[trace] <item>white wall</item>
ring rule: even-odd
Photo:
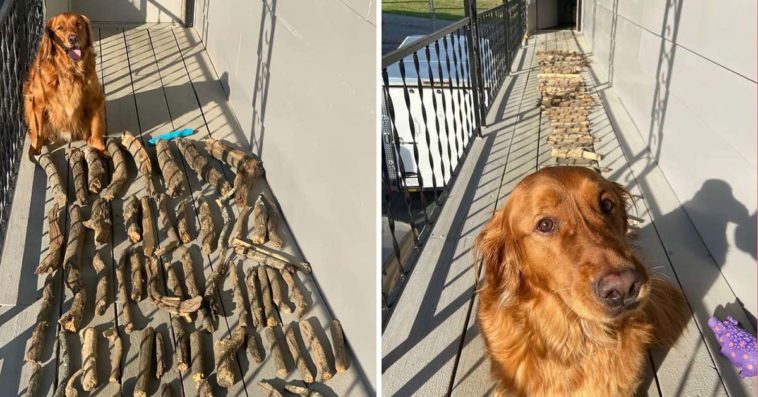
[[[196,4],[195,27],[203,39],[216,71],[226,86],[231,104],[244,133],[251,141],[253,151],[261,154],[269,181],[302,250],[314,267],[314,274],[336,316],[341,320],[347,337],[371,383],[376,385],[376,263],[376,143],[375,93],[376,89],[376,42],[375,3],[371,0],[271,1],[267,7],[261,0],[227,2],[198,0]]]
[[[583,32],[602,68],[608,73],[611,85],[636,123],[638,129],[728,282],[750,312],[756,313],[756,86],[756,1],[715,2],[704,0],[657,2],[638,0],[584,0]]]
[[[100,22],[139,23],[148,22],[174,22],[183,23],[184,17],[184,6],[185,0],[67,0],[71,11],[83,14],[89,17],[91,21]]]

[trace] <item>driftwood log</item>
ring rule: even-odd
[[[143,273],[145,266],[145,258],[143,254],[136,249],[131,249],[129,253],[131,289],[131,300],[136,303],[142,300],[144,295],[144,284]]]
[[[179,278],[173,263],[169,261],[165,261],[164,264],[166,275],[166,282],[168,289],[173,297],[184,298],[185,295],[183,291],[182,284]]]
[[[187,323],[191,322],[190,314],[196,312],[200,307],[202,303],[202,297],[197,297],[186,300],[175,297],[168,297],[161,294],[158,287],[158,259],[152,256],[146,269],[148,274],[148,296],[153,304],[159,309],[163,310],[171,314],[182,317]]]
[[[65,387],[65,397],[79,397],[78,391],[75,386],[77,380],[82,377],[84,369],[80,368],[71,375],[68,380]]]
[[[214,345],[214,352],[217,382],[220,387],[228,389],[238,381],[236,361],[235,356],[236,353],[245,341],[245,327],[238,326],[229,338],[224,338],[218,341]]]
[[[218,324],[218,319],[222,311],[222,307],[219,298],[220,289],[223,288],[223,283],[231,261],[231,257],[227,257],[216,268],[208,278],[206,282],[206,287],[203,296],[204,300],[210,308],[212,320],[214,324]]]
[[[265,195],[262,192],[260,196],[268,211],[268,221],[266,226],[268,235],[269,243],[272,247],[279,249],[283,248],[285,244],[285,241],[279,231],[280,226],[282,222],[282,217],[276,205]]]
[[[111,229],[112,231],[110,205],[104,198],[97,198],[92,206],[90,219],[82,223],[85,227],[94,231],[94,239],[96,243],[101,245],[109,243],[111,240]]]
[[[236,222],[232,222],[231,220],[233,216],[231,208],[223,203],[219,203],[219,209],[221,212],[222,218],[222,222],[223,226],[220,233],[217,246],[218,251],[222,255],[226,255],[227,249],[229,248],[230,242],[231,237],[230,237],[233,226]]]
[[[243,293],[243,286],[239,284],[241,280],[238,274],[237,266],[233,261],[230,265],[230,281],[232,285],[233,293],[233,299],[239,320],[239,326],[249,329],[251,325],[249,314]]]
[[[61,267],[62,259],[64,236],[60,224],[60,207],[56,202],[47,214],[49,226],[48,230],[49,242],[47,254],[35,270],[35,274],[44,274],[55,270]]]
[[[272,295],[272,299],[274,303],[279,309],[280,313],[284,313],[288,314],[293,312],[292,311],[285,298],[285,293],[283,289],[282,285],[278,276],[279,271],[271,267],[265,266],[266,272],[268,277]]]
[[[239,239],[244,239],[245,229],[247,222],[249,216],[253,208],[249,206],[246,206],[241,209],[239,214],[236,219],[231,230],[231,233],[229,237],[232,241]]]
[[[299,319],[302,318],[303,314],[308,310],[307,301],[303,292],[295,279],[296,275],[286,271],[279,271],[288,287],[289,295],[290,300],[294,303],[295,307],[295,314]]]
[[[265,316],[265,325],[268,327],[273,327],[279,324],[278,318],[274,308],[274,305],[271,294],[271,290],[267,274],[264,266],[258,266],[256,270],[257,272],[257,276],[260,287],[262,304]]]
[[[191,377],[197,384],[204,380],[205,380],[205,374],[204,365],[205,359],[201,332],[197,330],[190,333],[191,368]]]
[[[27,388],[27,396],[37,396],[40,384],[41,371],[42,365],[38,362],[34,362],[30,362],[26,365],[30,366],[30,373]]]
[[[73,183],[76,199],[75,203],[81,205],[88,205],[87,196],[87,188],[84,156],[81,150],[77,148],[72,148],[68,154],[69,167],[71,170],[73,177]]]
[[[119,259],[116,268],[117,294],[117,299],[120,303],[120,309],[119,311],[122,315],[121,323],[124,327],[124,331],[127,335],[131,334],[133,327],[131,312],[131,308],[129,302],[129,297],[127,292],[126,269],[126,263],[128,259],[128,252],[125,251]]]
[[[96,272],[97,278],[95,304],[95,313],[98,315],[103,315],[107,307],[107,282],[108,278],[106,274],[106,266],[99,252],[96,252],[92,261],[92,264]]]
[[[332,338],[333,349],[335,361],[335,368],[338,374],[339,373],[345,372],[349,367],[348,355],[347,355],[344,338],[344,333],[340,321],[335,319],[331,322],[330,331]]]
[[[209,382],[205,379],[201,379],[201,380],[197,382],[198,397],[213,397],[212,387]]]
[[[263,331],[268,351],[270,352],[275,364],[277,377],[285,378],[289,372],[285,360],[281,342],[279,341],[273,328],[267,326]]]
[[[140,199],[141,205],[141,213],[143,240],[143,247],[144,255],[150,257],[155,253],[157,242],[155,231],[155,222],[150,203],[150,199],[147,195]]]
[[[74,294],[72,305],[69,311],[64,314],[59,320],[59,322],[64,330],[68,332],[75,333],[79,330],[83,316],[83,314],[86,304],[86,290],[83,288]]]
[[[156,144],[157,155],[158,163],[164,183],[164,185],[169,196],[176,197],[188,190],[184,173],[174,157],[168,140],[159,140]]]
[[[285,384],[284,388],[289,392],[297,395],[303,397],[322,397],[323,395],[318,392],[299,385],[293,384]]]
[[[108,138],[106,147],[112,161],[113,166],[113,170],[110,183],[102,195],[103,198],[110,201],[120,195],[128,178],[128,169],[122,152],[115,138]]]
[[[175,355],[177,364],[177,368],[181,373],[185,373],[189,369],[191,364],[190,347],[190,341],[183,324],[178,317],[172,317],[171,323],[176,343],[175,350]]]
[[[281,259],[277,255],[266,250],[264,246],[250,245],[247,247],[240,243],[243,240],[235,240],[236,245],[234,249],[235,253],[236,253],[244,258],[257,262],[263,265],[267,265],[279,269],[279,270],[292,272],[299,271],[311,273],[312,269],[308,262],[302,262],[285,259]]]
[[[110,349],[111,353],[111,370],[109,376],[109,383],[118,383],[121,378],[121,362],[123,351],[122,341],[118,335],[116,328],[110,328],[103,331],[103,336],[113,345]]]
[[[254,362],[259,363],[263,362],[265,355],[265,351],[258,343],[258,339],[257,332],[254,328],[250,328],[247,340],[247,349],[248,355],[252,358]]]
[[[166,371],[165,356],[165,348],[162,333],[156,331],[155,338],[156,367],[155,375],[156,379],[160,380]]]
[[[262,380],[257,383],[258,388],[262,391],[264,396],[269,397],[283,397],[283,395],[270,381],[266,380]]]
[[[65,397],[65,390],[69,379],[72,375],[72,367],[69,342],[68,337],[65,332],[58,332],[59,354],[60,360],[58,366],[58,378],[59,380],[53,397]]]
[[[155,251],[155,255],[162,256],[172,251],[181,244],[175,228],[171,220],[168,207],[169,205],[169,198],[165,193],[161,193],[158,200],[158,207],[159,217],[162,226],[161,231],[162,231],[161,235],[166,237],[161,239],[160,247]]]
[[[297,323],[293,322],[287,326],[285,334],[286,341],[296,366],[303,380],[307,383],[314,383],[314,376],[309,367],[306,359],[307,351],[301,351],[296,332]]]
[[[97,333],[93,327],[87,327],[81,331],[82,345],[82,365],[83,373],[82,382],[81,382],[83,390],[89,392],[97,388],[99,383],[97,375]]]
[[[202,297],[203,295],[197,284],[197,280],[195,276],[194,265],[189,250],[185,247],[181,246],[179,249],[184,277],[187,290],[187,295],[189,298]],[[207,332],[212,333],[216,330],[211,317],[205,305],[201,305],[197,312],[198,319],[200,323]]]
[[[148,326],[141,332],[139,346],[139,367],[134,392],[134,397],[146,397],[151,376],[151,363],[153,359],[154,336],[155,332],[153,328]]]
[[[70,223],[68,240],[64,258],[64,267],[66,274],[66,285],[74,295],[73,302],[70,310],[59,319],[59,323],[62,325],[63,329],[69,332],[78,332],[81,322],[86,301],[86,291],[80,277],[79,265],[81,260],[81,253],[84,243],[84,238],[85,234],[80,207],[74,203],[69,210]]]
[[[55,279],[54,274],[49,274],[46,278],[41,299],[40,307],[29,347],[26,353],[25,361],[28,363],[39,363],[41,354],[46,340],[46,336],[50,323],[49,319],[54,301],[54,283]]]
[[[44,155],[39,156],[37,160],[39,164],[44,170],[47,176],[48,184],[50,188],[56,204],[62,207],[66,206],[67,197],[65,188],[62,183],[59,171],[51,159],[52,154],[49,153]]]
[[[142,234],[140,214],[141,212],[141,201],[133,194],[125,203],[123,212],[124,216],[125,226],[129,240],[134,243],[138,242],[142,240]]]
[[[185,244],[189,244],[193,239],[191,235],[191,227],[190,227],[194,213],[190,214],[189,207],[189,200],[182,200],[178,205],[176,213],[177,225],[177,232],[182,243]]]
[[[264,244],[267,240],[268,209],[266,207],[260,195],[256,200],[253,212],[254,223],[253,224],[253,229],[251,235],[251,239],[254,244]]]
[[[102,189],[107,185],[107,174],[103,158],[100,155],[98,151],[88,146],[87,145],[84,149],[85,160],[87,165],[87,171],[88,189],[91,194],[99,194]]]
[[[177,143],[181,153],[192,170],[202,179],[216,189],[221,196],[225,195],[232,187],[224,177],[223,173],[212,163],[209,160],[207,156],[201,155],[191,140],[183,138],[180,138]]]
[[[204,143],[206,151],[219,160],[224,162],[236,171],[236,175],[234,181],[234,185],[236,189],[235,196],[235,201],[238,207],[242,208],[248,204],[248,195],[257,180],[265,175],[261,161],[226,142],[213,139],[214,138],[206,138]]]
[[[209,201],[202,197],[200,200],[199,216],[200,228],[199,236],[202,252],[207,255],[214,251],[217,234],[215,224],[213,219]]]
[[[124,132],[121,138],[122,145],[127,149],[134,161],[140,174],[142,175],[145,181],[146,191],[149,196],[152,196],[156,191],[152,178],[152,164],[148,154],[141,142],[141,141],[128,132]]]
[[[307,319],[300,321],[300,328],[304,339],[307,339],[314,357],[314,361],[321,375],[321,381],[327,381],[333,377],[334,373],[329,364],[326,353],[326,348],[322,345],[313,328],[310,322]]]
[[[257,328],[262,326],[266,326],[266,318],[262,303],[262,299],[260,291],[260,284],[258,281],[257,272],[256,268],[248,268],[246,275],[246,285],[251,305],[253,326]]]

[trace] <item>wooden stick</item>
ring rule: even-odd
[[[112,160],[113,166],[113,172],[111,178],[111,182],[103,193],[102,197],[109,201],[110,201],[120,195],[128,178],[128,169],[122,152],[117,142],[116,138],[108,138],[106,148]]]
[[[286,301],[284,292],[281,284],[277,275],[279,273],[276,269],[266,266],[265,267],[271,289],[273,302],[278,306],[280,313],[285,313],[287,314],[292,313],[292,310]]]
[[[192,170],[202,179],[214,187],[219,194],[223,195],[227,193],[232,187],[224,177],[221,171],[214,164],[209,161],[207,157],[199,153],[191,140],[182,138],[177,143],[181,153]]]
[[[59,381],[53,397],[64,397],[67,383],[72,374],[72,369],[69,340],[65,332],[58,332],[58,336],[60,364],[58,364],[58,377]]]
[[[53,291],[55,279],[54,274],[49,274],[46,278],[41,299],[40,307],[29,347],[26,354],[25,361],[28,363],[39,363],[41,354],[46,340],[46,334],[50,324],[49,318],[51,313],[51,309],[54,302],[54,295]]]
[[[183,244],[189,244],[193,239],[191,235],[190,226],[192,222],[192,216],[189,212],[189,207],[188,200],[182,200],[178,205],[176,213],[177,223],[177,230],[180,239]]]
[[[322,397],[322,394],[314,390],[309,389],[305,387],[293,384],[285,384],[284,388],[289,392],[303,397]]]
[[[277,389],[267,380],[262,380],[257,383],[258,388],[262,391],[266,397],[283,397],[282,393]]]
[[[140,200],[133,194],[125,203],[123,213],[124,214],[125,226],[129,240],[133,243],[138,242],[142,240],[142,232],[140,219],[141,205]]]
[[[162,256],[169,252],[173,251],[176,247],[180,245],[180,241],[169,215],[168,205],[169,203],[169,198],[165,193],[161,193],[158,200],[158,206],[159,216],[162,226],[162,234],[167,237],[162,239],[160,246],[155,252],[155,255]]]
[[[156,191],[152,178],[152,165],[148,154],[141,142],[141,141],[128,132],[124,132],[121,138],[122,143],[133,158],[139,172],[145,180],[147,195],[152,196]]]
[[[81,377],[83,373],[83,369],[80,368],[71,375],[66,384],[65,389],[65,397],[78,397],[78,392],[74,385],[77,379]]]
[[[302,271],[307,273],[311,273],[312,269],[308,262],[297,262],[289,260],[283,260],[271,255],[270,253],[260,249],[260,247],[254,248],[247,248],[241,245],[237,245],[234,249],[235,253],[245,258],[282,270],[293,272],[296,270]],[[235,240],[236,243],[242,240]]]
[[[231,233],[233,226],[236,222],[231,222],[232,215],[231,212],[231,208],[224,204],[221,204],[219,207],[222,217],[222,222],[223,226],[219,238],[218,245],[217,249],[219,250],[221,255],[225,256],[227,250],[229,246],[229,242]]]
[[[221,303],[220,303],[217,291],[223,288],[224,281],[231,257],[226,257],[221,263],[211,274],[206,281],[206,288],[203,295],[203,298],[210,308],[214,324],[218,324],[218,318],[222,311]]]
[[[258,281],[257,272],[256,268],[248,268],[246,275],[246,284],[249,298],[251,303],[253,327],[265,326],[266,322],[260,291],[260,285]]]
[[[64,268],[66,271],[66,285],[74,294],[73,302],[70,310],[59,319],[59,323],[62,325],[63,329],[69,332],[78,332],[81,322],[86,301],[86,291],[83,283],[80,277],[79,266],[84,237],[84,228],[80,209],[78,205],[74,204],[69,209],[71,223],[70,224],[68,240],[64,260]]]
[[[303,292],[300,288],[295,279],[296,275],[286,271],[279,271],[288,287],[289,295],[290,300],[295,304],[295,314],[299,320],[308,309],[307,302],[305,296]]]
[[[251,235],[251,239],[254,244],[265,244],[267,237],[268,211],[264,203],[259,195],[255,203],[254,212],[253,210],[254,225],[253,230]]]
[[[83,315],[84,309],[86,305],[86,290],[83,288],[75,293],[72,305],[69,311],[64,314],[59,320],[59,322],[64,330],[71,333],[75,333],[79,331]]]
[[[47,176],[48,184],[51,190],[55,203],[62,207],[66,206],[67,197],[65,188],[62,184],[60,175],[55,165],[51,159],[52,153],[48,153],[37,158],[39,164],[44,170]]]
[[[184,247],[180,247],[182,267],[185,279],[185,284],[187,288],[187,293],[190,298],[193,298],[204,295],[197,286],[197,281],[194,270],[194,265],[189,250]],[[198,310],[198,319],[206,331],[210,333],[215,332],[215,327],[206,307],[203,304]]]
[[[212,388],[212,387],[209,382],[205,379],[201,379],[201,380],[197,382],[198,397],[213,397]]]
[[[265,351],[258,343],[257,333],[255,329],[251,327],[247,340],[247,352],[252,358],[254,362],[259,363],[263,362],[265,355]]]
[[[164,347],[163,336],[160,332],[156,332],[155,337],[156,368],[156,372],[155,373],[156,379],[160,380],[166,371],[165,358],[165,352]]]
[[[145,266],[144,255],[136,249],[130,249],[129,258],[131,273],[131,300],[136,303],[142,300],[144,295],[143,280],[143,270]]]
[[[49,227],[48,231],[49,241],[48,250],[46,255],[35,270],[35,274],[44,274],[55,270],[61,267],[61,258],[63,251],[64,236],[60,226],[60,207],[56,202],[48,213],[48,217]]]
[[[240,239],[244,238],[244,228],[247,224],[247,219],[253,208],[245,205],[240,211],[239,215],[235,221],[229,237],[233,241],[236,239]]]
[[[186,186],[186,181],[184,173],[175,159],[170,147],[169,141],[165,140],[158,140],[156,146],[158,163],[168,196],[175,197],[188,190]]]
[[[142,229],[143,235],[143,248],[145,256],[150,257],[154,254],[156,247],[157,241],[155,233],[155,223],[150,203],[150,198],[147,196],[143,196],[141,200]]]
[[[196,330],[190,333],[191,366],[192,379],[196,382],[196,384],[205,379],[204,360],[202,337],[200,331]]]
[[[298,342],[296,332],[296,323],[292,322],[287,327],[285,335],[285,338],[291,354],[302,378],[307,383],[313,383],[315,379],[313,374],[307,364],[306,357],[307,351],[301,351]]]
[[[94,239],[97,244],[108,244],[111,240],[111,216],[110,205],[104,198],[97,198],[92,206],[90,219],[82,223],[85,227],[94,231]]]
[[[224,162],[237,171],[234,181],[235,188],[237,188],[235,196],[235,201],[240,209],[247,205],[249,191],[251,190],[257,180],[264,176],[264,171],[261,161],[226,142],[216,140],[212,138],[205,138],[205,147],[207,152],[217,159]]]
[[[204,198],[200,198],[200,207],[199,212],[200,230],[199,237],[202,248],[202,252],[207,255],[213,252],[215,246],[215,242],[217,234],[210,207],[210,202]]]
[[[165,261],[164,265],[166,273],[166,282],[169,290],[174,297],[183,298],[185,295],[182,289],[182,284],[179,279],[176,271],[173,264],[169,261]]]
[[[109,377],[109,383],[118,383],[121,378],[121,362],[123,351],[122,342],[115,327],[104,330],[103,335],[113,346],[111,349],[111,371]]]
[[[30,362],[27,364],[31,367],[26,396],[37,396],[38,394],[41,372],[42,367],[40,363],[35,361],[36,362]]]
[[[122,313],[122,320],[121,322],[124,328],[124,332],[128,335],[132,333],[133,327],[131,312],[131,308],[129,304],[129,298],[127,293],[126,270],[126,264],[128,257],[128,252],[124,251],[119,259],[116,268],[117,291],[118,299],[121,305],[119,312]]]
[[[84,205],[88,204],[87,198],[86,175],[84,168],[85,161],[82,151],[77,148],[70,149],[68,162],[74,179],[73,181],[76,199],[75,204]]]
[[[98,385],[97,368],[97,335],[95,329],[92,327],[87,327],[81,331],[80,335],[83,340],[82,345],[83,374],[82,381],[82,387],[84,391],[93,391]]]
[[[139,367],[134,392],[135,397],[146,397],[151,376],[151,363],[153,359],[153,350],[155,330],[149,326],[142,331],[139,346]]]
[[[95,304],[95,313],[99,315],[103,315],[107,307],[107,285],[106,266],[98,250],[93,259],[92,263],[97,275],[97,280]]]
[[[273,327],[279,324],[277,316],[274,309],[274,305],[271,294],[268,277],[265,268],[262,266],[257,266],[257,275],[261,291],[262,301],[266,320],[265,324],[269,327]]]
[[[153,304],[158,308],[167,312],[183,318],[187,323],[191,322],[190,314],[198,310],[202,303],[202,297],[197,297],[186,300],[180,298],[163,296],[159,291],[158,286],[158,259],[152,256],[148,265],[146,268],[148,276],[148,296]]]
[[[84,149],[85,160],[87,165],[87,171],[88,189],[91,194],[99,194],[100,192],[107,183],[107,175],[104,162],[98,151],[88,146],[87,145]]]
[[[178,317],[172,317],[171,323],[176,343],[175,352],[177,368],[181,373],[185,373],[189,369],[191,361],[190,352],[190,341],[182,323],[181,322]]]
[[[325,348],[317,337],[310,322],[306,319],[300,321],[300,328],[304,338],[308,339],[311,350],[315,358],[315,363],[321,375],[321,381],[327,381],[334,376],[334,372],[331,368],[327,359]]]
[[[240,283],[240,279],[238,275],[237,266],[233,261],[230,266],[230,281],[232,285],[233,293],[233,298],[239,321],[239,326],[248,328],[251,324],[243,293],[243,289]]]
[[[335,318],[331,323],[330,329],[335,360],[335,366],[337,373],[345,372],[349,367],[348,356],[346,350],[344,338],[344,333],[340,322]]]
[[[80,206],[76,204],[72,204],[69,209],[69,216],[70,220],[68,238],[64,258],[64,269],[69,273],[69,277],[71,277],[71,269],[76,270],[78,280],[78,271],[81,258],[81,253],[84,243],[84,239],[85,235]]]
[[[279,228],[282,221],[282,217],[276,205],[265,195],[262,192],[260,196],[268,211],[267,233],[268,233],[269,244],[273,247],[277,249],[283,248],[285,244],[285,240],[279,232]]]
[[[237,373],[238,371],[236,364],[235,355],[244,342],[245,338],[245,327],[238,327],[233,332],[231,338],[224,338],[218,341],[214,345],[214,351],[216,370],[216,374],[217,382],[220,387],[228,389],[238,381]]]

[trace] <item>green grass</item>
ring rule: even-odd
[[[431,18],[432,16],[428,0],[391,0],[382,2],[382,12],[413,16]],[[463,0],[434,0],[436,19],[457,20],[464,17]],[[477,0],[477,9],[481,12],[502,4],[502,0]]]

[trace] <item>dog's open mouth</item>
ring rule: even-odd
[[[76,47],[72,47],[67,50],[67,53],[70,58],[74,61],[78,61],[81,59],[82,53],[81,48]]]

